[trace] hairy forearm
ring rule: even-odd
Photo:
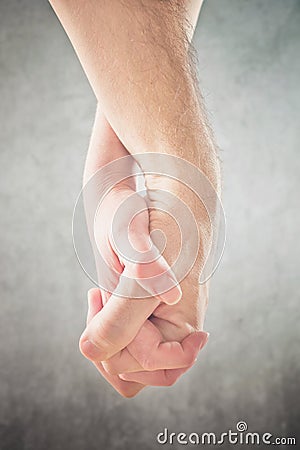
[[[215,185],[217,176],[217,162],[215,152],[205,119],[190,59],[188,42],[185,31],[185,13],[179,2],[162,2],[158,0],[130,0],[126,1],[116,0],[92,0],[88,2],[81,0],[52,0],[51,2],[68,34],[108,121],[121,141],[130,153],[135,154],[143,152],[164,152],[179,156],[195,164],[203,170]]]

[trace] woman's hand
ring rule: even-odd
[[[133,298],[123,297],[103,290],[92,290],[90,296],[91,310],[95,314],[89,313],[89,323],[80,340],[81,350],[85,356],[93,361],[104,376],[122,374],[123,379],[131,378],[144,384],[161,385],[169,385],[174,383],[178,377],[192,365],[200,348],[204,345],[208,335],[198,330],[203,321],[201,317],[202,304],[206,304],[206,295],[201,305],[198,301],[199,285],[196,275],[190,274],[189,279],[183,282],[186,298],[194,299],[170,306],[163,302],[171,303],[178,300],[181,293],[173,280],[174,286],[166,293],[156,295],[155,277],[159,276],[163,277],[169,273],[169,267],[164,258],[158,258],[154,262],[138,264],[128,263],[117,251],[111,232],[111,225],[119,206],[134,194],[132,187],[127,184],[120,184],[107,195],[98,210],[95,224],[97,245],[112,273],[114,286],[127,290],[127,295],[131,292]],[[155,208],[150,216],[144,199],[136,197],[136,210],[142,212],[135,215],[131,208],[131,215],[122,217],[122,222],[116,226],[119,230],[129,234],[129,240],[138,251],[144,252],[151,249],[150,230],[158,227],[166,234],[173,233],[171,225],[155,214]],[[139,286],[135,278],[154,296],[146,298],[134,298]],[[120,381],[110,377],[109,382],[120,385]],[[169,281],[167,277],[165,284]]]

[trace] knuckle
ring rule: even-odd
[[[79,344],[79,348],[82,354],[86,357],[91,360],[97,360],[99,361],[106,360],[110,354],[114,351],[115,344],[108,339],[109,334],[107,329],[103,328],[98,328],[91,331],[88,335],[86,334],[80,338]]]
[[[99,361],[105,358],[106,356],[106,352],[102,351],[100,348],[96,347],[89,341],[81,339],[79,342],[79,349],[83,356],[92,361],[99,360]]]

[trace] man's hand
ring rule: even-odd
[[[82,336],[80,344],[82,353],[94,362],[102,374],[106,375],[103,368],[112,375],[123,373],[123,379],[129,376],[145,384],[160,385],[169,385],[174,383],[178,377],[192,365],[200,348],[206,343],[207,333],[196,332],[203,321],[201,304],[197,301],[199,281],[195,278],[193,284],[191,274],[188,280],[182,284],[187,288],[186,297],[193,299],[174,309],[174,307],[164,308],[163,300],[171,303],[172,296],[177,301],[180,291],[174,287],[167,293],[155,298],[155,282],[152,291],[153,298],[140,299],[120,297],[103,290],[97,292],[93,290],[89,300],[93,303],[92,311],[97,311],[92,320],[89,313],[89,324]],[[111,222],[119,205],[132,195],[133,189],[128,183],[119,185],[109,193],[101,204],[97,216],[101,219],[95,223],[97,229],[96,236],[99,249],[116,277],[115,286],[119,283],[124,273],[133,281],[133,293],[134,297],[137,274],[142,285],[144,273],[147,277],[147,290],[151,292],[151,279],[158,274],[165,274],[168,266],[163,258],[156,259],[153,263],[127,265],[118,254],[111,235]],[[149,216],[146,204],[136,204],[137,210],[143,212],[134,216],[133,220],[121,223],[118,228],[129,233],[130,240],[138,251],[146,251],[151,247],[150,232],[154,225],[168,234],[167,227],[173,234],[172,227],[155,213],[155,208]],[[108,380],[117,387],[121,383],[114,378]],[[128,372],[139,372],[135,374],[128,375]],[[148,218],[152,219],[152,228]],[[143,198],[137,201],[143,203]]]
[[[104,128],[95,141],[94,151],[87,157],[93,159],[94,165],[87,164],[86,176],[91,175],[93,171],[128,151],[133,156],[148,152],[166,153],[186,160],[202,170],[215,188],[219,189],[219,169],[217,156],[209,129],[207,125],[191,59],[185,26],[186,22],[185,2],[164,2],[153,0],[124,2],[113,0],[83,2],[82,0],[50,0],[69,36],[82,64],[97,98],[103,109]],[[205,212],[198,207],[193,196],[172,184],[170,188],[172,193],[188,205],[199,222],[199,231],[204,246],[188,276],[181,282],[182,298],[176,305],[168,306],[172,299],[154,297],[145,299],[123,298],[114,294],[92,295],[90,321],[81,339],[81,347],[84,354],[94,361],[103,375],[124,395],[132,395],[142,388],[142,384],[121,380],[119,376],[107,372],[120,373],[123,379],[134,379],[149,384],[162,384],[160,378],[163,370],[170,366],[185,370],[203,343],[204,336],[201,332],[207,300],[207,286],[200,292],[198,282],[206,249],[210,239]],[[167,243],[178,242],[174,225],[151,208],[149,223],[149,231],[160,228],[168,238]],[[130,276],[122,279],[125,271],[141,268],[127,263],[112,245],[110,257],[119,268],[115,283],[118,290],[120,283],[135,294],[133,283],[128,286]],[[164,250],[164,258],[171,265],[176,255],[176,246],[170,246]],[[151,196],[158,180],[148,178],[147,185],[151,201],[156,202]],[[101,235],[109,242],[108,232]],[[87,342],[91,339],[96,344],[96,348]],[[100,240],[99,247],[105,248],[104,241]],[[184,248],[188,255],[190,242]],[[125,348],[120,351],[122,338]],[[192,356],[186,357],[186,348]],[[171,350],[167,359],[165,352]],[[147,353],[145,366],[145,349]]]

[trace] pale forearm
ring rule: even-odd
[[[95,174],[99,169],[117,159],[126,156],[128,153],[110,126],[104,115],[100,105],[98,104],[88,150],[84,172],[83,180],[84,184],[88,181],[91,176]]]

